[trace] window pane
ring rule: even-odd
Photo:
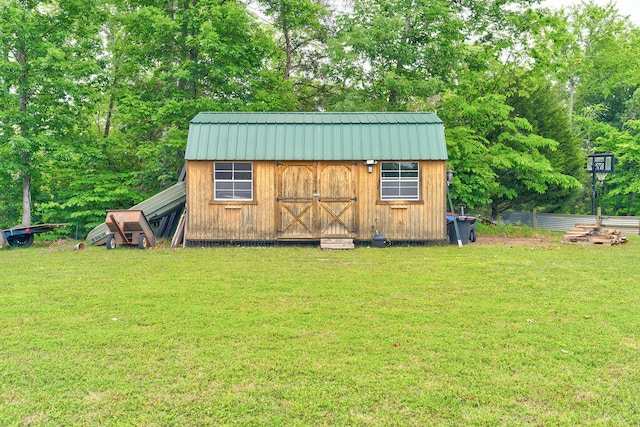
[[[233,192],[228,190],[223,190],[225,191],[216,191],[216,199],[233,199]]]
[[[398,178],[399,176],[399,172],[395,171],[382,171],[382,177],[385,178]]]
[[[233,164],[232,163],[224,162],[225,163],[220,162],[216,162],[215,165],[215,170],[218,171],[222,171],[226,170],[231,171],[232,169]]]
[[[382,162],[381,167],[383,171],[388,170],[395,170],[395,171],[399,170],[399,163],[395,162]]]
[[[414,178],[414,179],[418,177],[418,172],[416,171],[402,171],[401,176],[401,177],[406,178]]]
[[[242,162],[244,163],[234,163],[234,170],[239,171],[251,171],[251,163],[246,163]]]
[[[218,181],[216,184],[216,189],[219,190],[233,190],[233,182],[229,181]]]
[[[413,170],[417,171],[418,169],[418,163],[416,162],[403,162],[400,164],[400,168],[403,170]]]
[[[231,171],[227,172],[222,172],[216,171],[215,175],[215,179],[220,180],[231,180],[233,177],[233,175]]]
[[[403,185],[400,189],[400,194],[403,196],[410,196],[417,197],[418,193],[418,190],[417,185],[413,186]]]
[[[251,180],[251,172],[235,172],[234,179],[237,180]]]
[[[398,181],[383,181],[382,184],[382,188],[399,188],[400,186],[400,182]]]
[[[399,195],[400,193],[400,183],[398,182],[383,182],[382,185],[382,195],[384,196],[388,196]]]
[[[236,191],[235,194],[235,199],[251,200],[251,191]]]
[[[250,182],[235,182],[234,188],[237,190],[251,190],[252,186],[252,183]]]

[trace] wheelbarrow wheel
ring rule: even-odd
[[[113,235],[108,235],[106,241],[106,248],[109,250],[113,249],[116,247],[116,243],[115,236]]]
[[[148,240],[144,234],[141,234],[138,238],[138,247],[141,249],[146,249],[148,246]]]

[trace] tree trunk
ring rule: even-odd
[[[491,205],[491,220],[495,222],[497,220],[500,213],[499,209],[498,209],[497,205]]]
[[[113,114],[115,106],[115,94],[118,89],[119,85],[118,77],[119,69],[119,60],[115,60],[114,67],[114,75],[113,82],[109,99],[108,111],[107,114],[103,136],[103,138],[108,138],[110,131]]]
[[[23,187],[22,210],[22,226],[28,227],[31,226],[31,179],[29,175],[25,173],[22,178],[23,182]]]
[[[287,80],[290,78],[292,66],[291,61],[292,63],[292,53],[293,49],[292,45],[289,31],[287,26],[283,24],[283,30],[285,41],[285,48],[286,58],[284,74],[284,78]]]
[[[28,151],[22,151],[21,156],[23,160],[22,183],[23,194],[22,195],[22,226],[31,226],[31,181],[30,164],[29,159],[30,155]],[[24,45],[21,45],[17,51],[16,58],[23,71],[19,80],[20,92],[19,99],[21,116],[26,118],[27,112],[27,107],[29,98],[27,82],[26,81],[28,73],[26,65],[26,58]],[[24,123],[21,123],[20,128],[21,136],[27,139],[29,135]]]
[[[110,97],[110,99],[108,109],[103,136],[103,138],[107,138],[109,136],[111,124],[112,116],[115,105],[115,97],[113,93],[112,93]]]
[[[575,83],[573,79],[573,75],[569,79],[569,113],[570,125],[574,124],[573,123],[573,118],[575,99],[575,93],[576,89],[575,87]]]

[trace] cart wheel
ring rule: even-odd
[[[34,241],[34,234],[25,234],[17,236],[11,236],[7,237],[7,241],[10,246],[19,247],[27,247],[31,245]]]
[[[469,241],[470,240],[472,242],[476,242],[476,233],[474,229],[472,229],[470,233]]]
[[[115,236],[113,235],[108,235],[106,241],[106,248],[109,250],[113,249],[116,247],[116,243]]]
[[[146,249],[148,246],[148,240],[144,234],[141,234],[138,238],[138,247],[141,249]]]

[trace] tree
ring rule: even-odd
[[[464,67],[459,70],[456,84],[445,91],[439,113],[447,125],[450,164],[456,171],[456,184],[452,188],[452,196],[472,208],[485,206],[493,218],[508,209],[529,209],[541,204],[557,207],[580,183],[572,176],[577,169],[573,156],[577,154],[577,145],[568,122],[568,115],[562,106],[556,90],[547,82],[544,75],[531,67],[531,39],[547,21],[545,14],[528,9],[499,9],[506,2],[464,3],[473,18],[469,20]],[[528,2],[513,2],[526,7]]]
[[[533,126],[527,119],[516,115],[506,96],[500,93],[482,94],[482,86],[475,93],[469,85],[466,91],[457,94],[451,93],[446,96],[440,115],[449,126],[447,133],[450,165],[456,172],[456,185],[452,186],[453,197],[472,208],[488,206],[492,219],[509,209],[535,206],[536,199],[555,187],[565,189],[579,186],[579,182],[553,165],[548,154],[557,151],[559,142],[536,133]],[[481,85],[477,81],[474,86]]]
[[[418,0],[413,1],[399,0],[359,0],[354,3],[353,13],[342,14],[338,21],[338,35],[331,42],[331,60],[329,76],[336,88],[331,108],[339,110],[398,111],[410,109],[413,102],[420,102],[437,95],[447,84],[451,84],[462,59],[462,48],[464,20],[456,14],[456,4],[445,0],[430,1]]]
[[[109,50],[111,57],[110,79],[118,84],[110,86],[109,103],[105,100],[104,105],[115,105],[104,110],[109,113],[99,121],[111,124],[109,138],[125,152],[134,154],[138,164],[136,168],[147,192],[154,192],[174,182],[182,165],[189,120],[201,111],[211,111],[291,109],[295,104],[290,89],[278,72],[265,66],[276,52],[273,40],[247,11],[245,5],[236,1],[200,0],[186,2],[149,0],[144,2],[123,0],[118,2],[109,32]]]
[[[601,119],[605,110],[602,106],[593,110],[592,114],[576,116],[576,127],[586,139],[590,141],[590,148],[589,153],[600,152],[614,153],[615,157],[615,172],[607,176],[603,186],[606,190],[598,200],[599,205],[609,214],[616,215],[640,215],[640,207],[637,203],[637,197],[640,192],[640,178],[637,173],[640,168],[640,122],[636,114],[640,99],[640,89],[638,89],[632,98],[625,103],[627,119],[624,123],[621,130]]]
[[[316,42],[323,43],[327,33],[327,28],[322,22],[328,11],[321,2],[310,0],[258,0],[265,8],[265,14],[273,20],[272,24],[282,38],[281,44],[284,55],[284,62],[282,68],[284,78],[289,79],[296,68],[304,67],[304,59],[309,57],[309,50],[315,50],[311,43]]]
[[[518,78],[506,101],[513,109],[514,116],[525,118],[531,125],[533,133],[557,142],[556,148],[541,149],[542,154],[548,159],[554,170],[568,176],[581,180],[584,175],[585,163],[583,155],[580,149],[580,140],[571,127],[569,113],[562,92],[548,80],[545,75],[539,74],[538,70],[530,70]],[[529,206],[521,205],[526,208],[536,208],[549,212],[574,212],[579,194],[578,185],[570,186],[564,186],[551,183],[547,191],[543,193],[519,191],[521,195],[528,194]],[[524,202],[525,198],[521,197],[520,202]]]
[[[633,34],[632,26],[628,20],[621,16],[613,3],[601,6],[593,1],[586,1],[568,10],[560,10],[550,17],[548,24],[536,37],[533,53],[538,68],[546,68],[550,77],[561,84],[566,92],[571,117],[592,105],[599,104],[607,105],[608,116],[605,120],[612,121],[622,105],[633,93],[640,80],[635,70],[638,64],[637,56],[631,51]]]
[[[572,119],[574,133],[579,140],[581,150],[576,156],[584,169],[587,154],[606,151],[617,155],[619,163],[615,173],[607,178],[607,192],[601,200],[609,212],[629,213],[635,211],[635,174],[628,172],[636,166],[633,145],[635,138],[633,121],[635,112],[633,98],[640,85],[640,75],[636,72],[640,55],[640,31],[618,12],[613,3],[602,6],[590,1],[554,15],[549,25],[536,40],[535,54],[536,66],[540,69],[545,69],[550,80],[557,82],[565,92],[568,106]],[[583,173],[574,175],[583,179],[583,187],[591,189],[591,177]],[[589,191],[584,191],[582,211],[587,211],[590,204]]]
[[[63,146],[84,131],[84,122],[95,99],[94,84],[100,69],[97,58],[100,51],[99,29],[101,22],[100,5],[91,0],[48,1],[20,0],[1,0],[0,5],[0,132],[2,167],[22,189],[22,225],[29,226],[32,220],[32,196],[34,185],[39,176],[39,167],[48,154],[57,147]]]

